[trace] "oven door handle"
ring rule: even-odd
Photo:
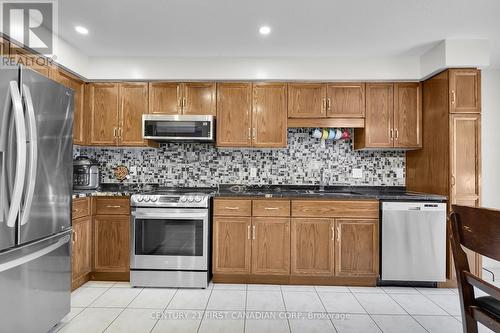
[[[137,212],[137,211],[130,214],[137,219],[149,218],[158,219],[183,219],[190,220],[188,219],[198,218],[203,219],[208,218],[208,212]]]

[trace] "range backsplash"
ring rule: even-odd
[[[119,165],[125,165],[132,171],[132,167],[136,166],[136,171],[125,183],[156,183],[168,186],[215,186],[219,184],[241,184],[252,185],[275,184],[303,185],[320,183],[322,168],[324,183],[330,185],[405,186],[405,151],[354,151],[351,141],[332,142],[328,139],[323,147],[319,140],[311,137],[311,129],[289,129],[288,134],[288,147],[283,149],[222,149],[210,144],[190,143],[163,143],[159,149],[147,148],[103,148],[74,146],[74,156],[85,155],[99,162],[101,173],[101,182],[111,183],[118,182],[113,175],[113,169]],[[362,178],[352,178],[352,168],[358,168],[363,170]],[[251,168],[256,168],[256,177],[251,177]]]

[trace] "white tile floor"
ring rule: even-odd
[[[343,333],[398,332],[462,333],[458,295],[455,289],[400,288],[396,287],[372,288],[359,288],[315,286],[243,285],[213,284],[206,290],[131,288],[128,283],[90,282],[72,293],[71,313],[50,332],[79,333],[107,332],[155,333],[214,332],[247,333],[334,332]],[[480,332],[490,332],[482,326]]]

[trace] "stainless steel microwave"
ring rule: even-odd
[[[179,141],[214,142],[215,138],[215,120],[213,116],[189,115],[143,115],[143,138],[160,142]]]

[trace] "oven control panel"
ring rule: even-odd
[[[134,194],[131,198],[131,205],[137,207],[183,207],[204,208],[208,207],[208,202],[209,196],[202,194],[193,194],[171,195],[142,194],[141,194]]]

